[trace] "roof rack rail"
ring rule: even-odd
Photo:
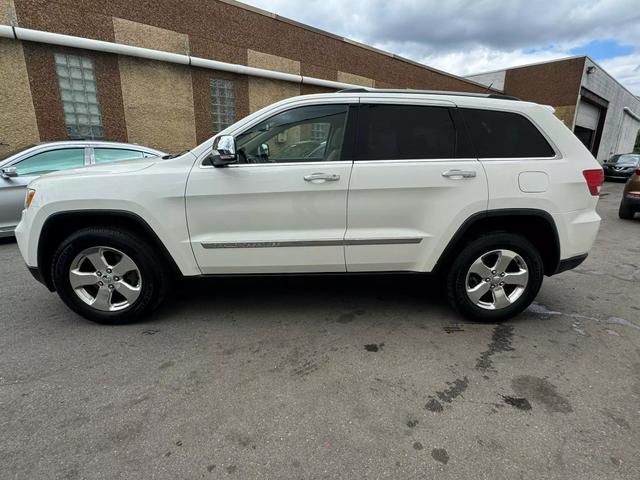
[[[403,93],[416,94],[442,95],[457,96],[463,96],[507,100],[520,101],[520,99],[516,97],[497,93],[475,93],[451,91],[429,90],[399,89],[380,89],[361,87],[356,87],[340,90],[336,93],[386,93],[399,94]]]

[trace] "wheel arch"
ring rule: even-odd
[[[165,261],[170,271],[177,276],[182,275],[179,267],[156,233],[144,219],[135,213],[116,210],[80,210],[55,213],[46,219],[40,233],[37,250],[37,263],[41,280],[50,291],[55,291],[51,275],[51,261],[56,249],[62,241],[74,232],[83,228],[99,226],[106,227],[118,227],[135,233],[155,247]]]
[[[504,232],[520,234],[526,237],[538,250],[543,259],[545,275],[550,276],[558,272],[560,261],[560,239],[555,221],[549,213],[539,209],[499,209],[477,213],[466,219],[453,236],[443,251],[434,268],[435,273],[441,272],[449,266],[457,254],[464,246],[465,242],[489,232]]]

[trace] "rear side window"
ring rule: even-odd
[[[404,105],[384,105],[372,104],[362,106],[358,121],[357,150],[357,160],[436,159],[454,158],[456,149],[456,131],[449,109],[445,107],[439,107]]]
[[[468,127],[471,138],[479,158],[519,158],[542,157],[555,157],[555,152],[541,133],[526,117],[516,113],[476,109],[463,109],[461,111]]]
[[[139,158],[143,158],[143,152],[139,151],[125,149],[107,148],[95,148],[94,151],[95,159],[95,163],[107,163],[133,159]]]

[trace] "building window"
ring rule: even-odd
[[[330,124],[326,123],[313,123],[311,129],[311,139],[318,141],[323,141],[327,138],[330,127]]]
[[[234,82],[230,80],[212,79],[210,82],[211,106],[213,131],[217,133],[223,130],[235,122],[235,87]]]
[[[68,137],[72,139],[99,139],[103,138],[102,120],[98,101],[94,66],[91,59],[82,56],[55,53],[56,69],[64,115],[64,119]]]

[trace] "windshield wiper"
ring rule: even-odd
[[[160,158],[165,159],[171,159],[176,158],[183,155],[188,152],[189,152],[189,150],[185,150],[178,153],[170,154],[165,155]]]

